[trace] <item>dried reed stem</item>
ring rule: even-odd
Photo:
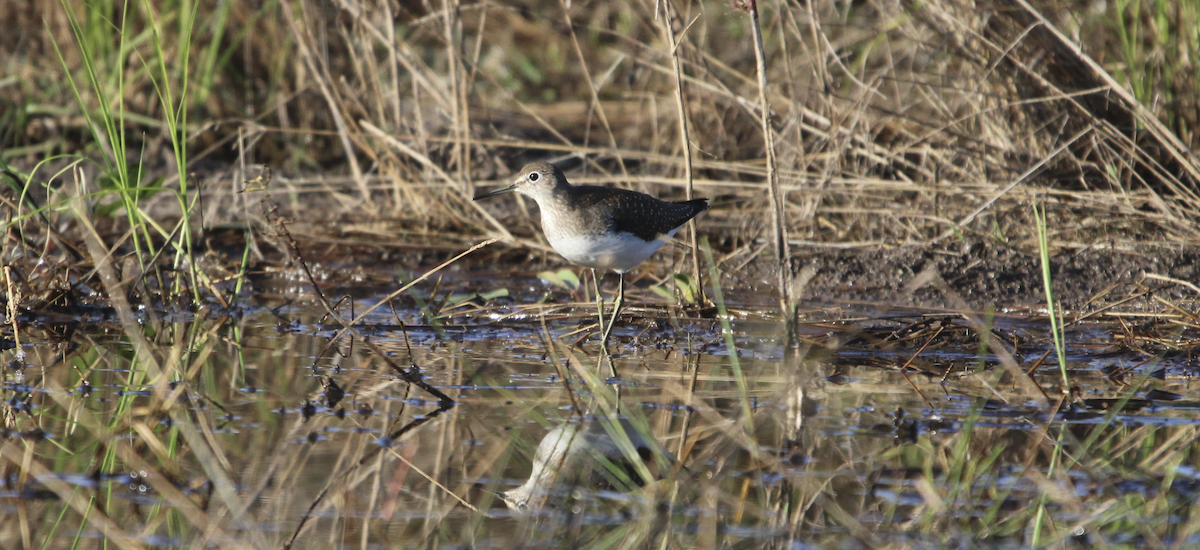
[[[296,38],[295,42],[300,56],[311,72],[318,87],[327,104],[345,153],[346,160],[359,190],[364,207],[370,211],[372,204],[364,175],[356,157],[355,149],[350,139],[350,131],[342,114],[340,103],[329,81],[331,80],[324,64],[318,62],[307,41],[313,37],[300,24],[292,12],[292,7],[286,5],[280,10]],[[300,9],[304,9],[302,3]]]
[[[757,7],[757,0],[744,0],[742,5],[750,15],[756,60],[760,110],[760,122],[764,140],[767,165],[767,181],[772,220],[772,239],[778,264],[778,281],[781,312],[786,315],[792,306],[790,283],[791,279],[790,259],[787,241],[785,210],[785,198],[780,188],[774,140],[770,117],[770,107],[767,94],[766,60],[759,15]]]
[[[688,121],[683,90],[683,74],[678,53],[678,44],[673,33],[670,0],[663,0],[662,7],[661,28],[669,46],[674,74],[675,91],[681,150],[683,154],[684,174],[686,189],[686,199],[690,200],[694,198],[694,186],[693,159]],[[697,302],[702,304],[707,300],[704,294],[698,252],[696,222],[688,225],[689,244],[692,251],[692,272],[698,294]]]
[[[574,49],[579,60],[582,74],[586,81],[587,87],[590,94],[591,106],[595,111],[607,135],[609,144],[614,150],[618,146],[607,115],[598,95],[598,91],[587,65],[587,60],[578,39],[569,11],[569,3],[565,0],[560,0],[564,17]],[[621,169],[623,175],[628,176],[624,161],[620,155],[616,159]]]

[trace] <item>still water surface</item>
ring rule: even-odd
[[[52,547],[99,547],[104,539],[126,545],[251,548],[540,547],[852,547],[936,548],[982,540],[1001,548],[1070,541],[1134,544],[1145,536],[1145,516],[1163,525],[1188,521],[1181,508],[1200,491],[1193,443],[1200,401],[1190,383],[1198,362],[1181,347],[1121,345],[1111,320],[1071,324],[1067,334],[1071,399],[1062,404],[1062,377],[1044,320],[1026,315],[995,316],[889,310],[877,305],[828,304],[803,310],[793,335],[759,295],[730,293],[726,326],[715,312],[682,311],[642,287],[615,333],[611,361],[599,354],[591,297],[530,278],[509,280],[508,295],[481,299],[479,277],[444,281],[369,314],[354,333],[330,341],[341,329],[314,300],[288,300],[263,289],[253,305],[168,321],[145,314],[145,349],[110,322],[71,328],[43,322],[23,340],[28,363],[6,369],[7,461],[38,460],[42,469],[32,480],[9,473],[2,491],[3,547],[44,539]],[[338,310],[347,318],[376,304],[386,292],[352,288]],[[1145,338],[1195,339],[1195,330],[1163,321],[1135,332]],[[408,381],[414,375],[453,400],[453,407]],[[1192,531],[1149,527],[1158,535],[1193,541]],[[98,501],[103,515],[77,512]]]

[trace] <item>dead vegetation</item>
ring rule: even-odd
[[[670,13],[677,49],[666,49],[655,3],[619,2],[588,5],[533,2],[518,7],[466,3],[447,12],[431,7],[342,1],[199,13],[200,23],[223,22],[222,35],[208,35],[200,25],[193,44],[189,171],[203,185],[203,225],[243,221],[254,216],[257,193],[290,196],[294,211],[340,222],[375,220],[393,227],[460,234],[465,241],[515,225],[526,239],[537,235],[510,215],[499,221],[466,200],[477,183],[505,177],[526,158],[551,157],[580,173],[572,181],[624,181],[640,187],[685,187],[671,54],[677,54],[698,192],[720,200],[704,232],[732,237],[728,245],[755,254],[762,239],[766,165],[754,55],[745,13],[732,4],[682,3]],[[1056,7],[1044,12],[1022,1],[989,2],[870,2],[852,5],[783,3],[762,7],[766,54],[766,89],[790,242],[803,245],[932,243],[959,233],[1028,239],[1024,212],[1031,201],[1047,201],[1056,230],[1078,235],[1069,242],[1106,240],[1196,242],[1199,204],[1195,125],[1162,122],[1194,119],[1196,90],[1170,104],[1142,104],[1096,60],[1118,55],[1101,37],[1113,34],[1113,15]],[[47,20],[7,39],[7,72],[22,79],[0,91],[15,110],[37,102],[73,103],[61,84],[50,87],[46,76],[60,71],[52,50],[57,42],[69,67],[79,67],[81,54],[59,4],[45,1],[33,14],[3,13],[7,20]],[[22,170],[18,183],[58,204],[75,191],[50,166],[37,164],[49,150],[89,154],[79,116],[38,115],[8,118],[5,160]],[[134,55],[114,53],[111,35],[86,36],[101,68],[128,66],[133,70],[123,89],[130,118],[127,133],[145,143],[129,160],[165,174],[163,132],[152,120],[161,112]],[[277,175],[273,189],[241,193],[255,163],[274,167]],[[117,20],[121,7],[82,9],[95,22]],[[134,4],[127,18],[132,31],[145,32],[145,6]],[[178,207],[162,193],[151,212],[179,216]],[[1068,25],[1086,40],[1081,50],[1058,26]],[[1154,44],[1147,57],[1171,45]],[[1175,74],[1192,68],[1184,58]]]

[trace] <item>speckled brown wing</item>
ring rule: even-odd
[[[695,199],[687,201],[671,202],[662,201],[648,195],[618,188],[604,188],[592,186],[577,186],[576,203],[580,206],[592,206],[598,204],[604,204],[601,208],[588,207],[583,211],[607,217],[604,224],[598,223],[594,226],[606,226],[609,230],[626,231],[648,242],[682,225],[700,213],[708,209],[707,199]],[[597,189],[604,189],[604,192],[596,192]]]

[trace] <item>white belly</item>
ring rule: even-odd
[[[552,247],[561,255],[573,264],[596,269],[607,269],[622,273],[629,271],[647,259],[667,242],[663,240],[657,239],[648,242],[628,233],[619,232],[614,235],[577,236],[561,237],[548,239]],[[672,230],[665,238],[671,238],[676,231]]]

